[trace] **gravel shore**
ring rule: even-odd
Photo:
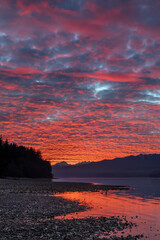
[[[58,192],[73,191],[97,191],[102,190],[106,191],[110,189],[121,189],[121,187],[115,186],[104,186],[81,183],[60,183],[43,180],[16,180],[0,179],[0,229],[1,235],[0,239],[5,240],[21,239],[34,240],[42,239],[47,240],[53,239],[58,240],[84,240],[99,239],[98,235],[104,234],[103,239],[120,239],[133,240],[138,239],[142,236],[129,236],[126,238],[111,237],[109,232],[120,231],[126,228],[132,228],[133,223],[129,222],[124,218],[122,219],[113,217],[109,218],[103,217],[96,218],[72,219],[54,219],[55,216],[65,215],[72,212],[84,211],[90,206],[86,206],[80,203],[64,199],[59,197],[49,196]]]

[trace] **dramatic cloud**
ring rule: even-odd
[[[160,2],[156,0],[100,0],[74,0],[55,0],[34,0],[2,0],[0,4],[0,128],[0,134],[12,141],[42,150],[43,156],[54,163],[65,160],[71,163],[82,161],[98,161],[105,158],[110,159],[131,154],[148,153],[159,153],[160,135],[160,37],[159,33],[160,25]]]

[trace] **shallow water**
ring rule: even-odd
[[[146,239],[146,237],[150,240],[160,240],[160,179],[137,179],[90,179],[87,181],[83,179],[75,180],[82,182],[88,182],[104,184],[117,185],[127,185],[131,186],[131,190],[125,191],[110,191],[106,192],[102,191],[98,192],[68,192],[61,194],[56,194],[56,196],[60,196],[67,199],[78,201],[81,203],[84,203],[91,208],[84,212],[69,214],[65,216],[66,219],[73,218],[81,218],[91,216],[97,217],[100,216],[126,216],[128,220],[135,222],[139,226],[133,227],[132,231],[128,230],[118,234],[124,236],[130,234],[136,235],[138,234],[142,234],[145,236],[141,239]],[[73,179],[69,181],[76,181]]]

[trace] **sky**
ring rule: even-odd
[[[97,161],[130,155],[160,153],[160,24],[160,0],[154,0],[33,0],[0,0],[0,134],[11,142],[40,149],[44,159],[50,160],[52,164],[63,161],[73,164],[84,161]]]

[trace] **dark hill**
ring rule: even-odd
[[[97,162],[86,163],[77,165],[65,165],[61,166],[61,164],[56,165],[52,167],[55,177],[160,177],[160,154],[155,154],[143,155],[141,154],[137,156],[130,156],[122,158],[116,158],[112,160],[105,160]]]
[[[42,159],[40,151],[37,151],[32,148],[27,148],[23,146],[19,146],[14,143],[9,144],[7,140],[3,141],[1,137],[0,139],[0,177],[11,177],[32,178],[52,178],[51,167],[50,163],[49,162]]]

